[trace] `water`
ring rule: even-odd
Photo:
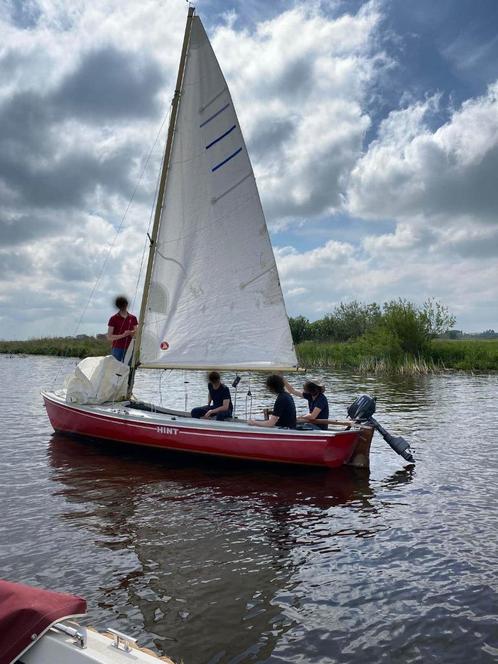
[[[7,579],[82,595],[89,601],[89,623],[100,629],[111,626],[139,637],[142,643],[187,664],[229,662],[361,663],[370,662],[493,662],[498,660],[497,499],[497,376],[459,374],[396,379],[324,374],[332,416],[344,416],[345,406],[364,390],[378,396],[378,420],[389,430],[411,441],[418,464],[410,468],[376,435],[374,439],[371,472],[300,470],[126,450],[122,453],[114,446],[82,443],[52,432],[38,392],[75,365],[74,360],[0,356],[2,420],[0,439],[0,575]],[[206,390],[202,375],[146,372],[138,380],[136,394],[157,400],[160,386],[163,400],[183,408],[187,387],[189,408],[204,403]],[[254,412],[272,402],[253,377]],[[247,383],[240,383],[238,413],[245,414]]]

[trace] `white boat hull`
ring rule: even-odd
[[[131,664],[158,664],[159,661],[173,663],[171,659],[164,657],[159,657],[143,649],[132,647],[129,652],[117,648],[114,644],[115,639],[88,629],[86,647],[82,648],[74,642],[73,638],[55,630],[51,629],[21,657],[23,664]]]

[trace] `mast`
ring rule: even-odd
[[[140,347],[144,321],[148,298],[155,253],[155,246],[157,239],[164,200],[164,195],[169,168],[179,104],[182,91],[187,53],[189,45],[192,22],[196,7],[189,6],[183,42],[175,90],[171,106],[171,113],[167,139],[162,166],[153,226],[150,241],[149,253],[139,318],[139,324],[136,333],[128,386],[127,398],[131,398],[136,370],[140,363]]]

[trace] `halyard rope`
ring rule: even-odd
[[[91,292],[84,306],[75,328],[73,335],[74,338],[77,334],[90,303],[93,299],[97,288],[101,280],[108,262],[109,257],[118,237],[122,230],[124,223],[137,191],[141,183],[164,126],[170,115],[171,110],[169,108],[162,121],[152,145],[148,153],[142,170],[134,188],[119,225],[112,240],[108,245],[101,269],[94,284]],[[144,243],[144,247],[136,286],[133,301],[135,301],[142,270],[147,243]],[[54,385],[59,379],[62,368],[62,363],[59,363],[58,370],[54,378],[52,385]],[[158,180],[151,210],[153,210],[156,199],[159,179]],[[153,214],[151,211],[148,230],[149,230]]]

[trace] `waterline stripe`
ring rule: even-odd
[[[216,117],[221,113],[228,108],[230,104],[228,103],[224,106],[218,111],[207,119],[201,124],[200,123],[200,128],[204,127],[206,124]]]
[[[213,168],[211,169],[213,173],[229,161],[239,153],[243,150],[241,146],[240,148],[230,155],[223,161],[218,164]]]
[[[229,127],[231,128],[223,134],[217,138],[216,138],[208,145],[206,145],[206,150],[207,150],[214,145],[219,141],[226,136],[228,136],[229,133],[234,130],[237,125],[233,125],[233,127]]]

